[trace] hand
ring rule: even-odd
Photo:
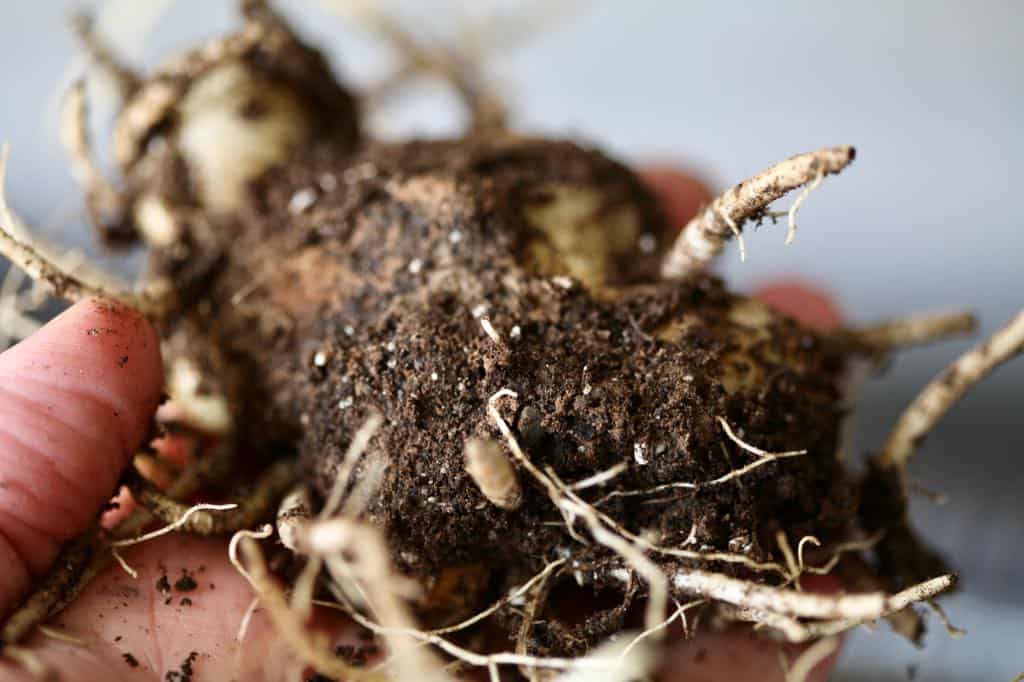
[[[132,311],[107,302],[86,301],[71,308],[27,340],[0,356],[0,617],[10,612],[51,565],[62,543],[88,528],[146,435],[161,393],[162,373],[158,338],[148,323]],[[296,680],[300,670],[264,615],[257,610],[242,642],[236,640],[241,619],[252,599],[252,591],[227,560],[225,539],[170,535],[125,551],[125,558],[140,574],[136,581],[115,565],[104,572],[49,626],[80,641],[73,643],[37,633],[27,643],[40,659],[64,679],[101,680]],[[673,647],[663,679],[712,682],[730,680],[783,680],[778,644],[754,638],[744,631],[698,635]],[[668,168],[652,168],[642,174],[661,198],[671,219],[682,226],[711,196],[693,177]],[[836,326],[839,315],[827,298],[798,283],[784,283],[763,289],[758,296],[811,326]],[[352,628],[337,617],[324,615],[321,625],[339,633],[339,642],[358,643]],[[6,680],[31,679],[26,671],[0,659],[0,677]],[[194,578],[196,588],[183,592],[172,587],[185,571]],[[811,680],[825,680],[835,657],[816,668]],[[160,591],[156,583],[165,575],[171,591]],[[198,654],[186,667],[194,672],[190,679],[182,669],[194,651]],[[784,646],[790,661],[799,648]]]

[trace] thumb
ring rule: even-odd
[[[111,496],[118,479],[147,432],[163,387],[158,338],[149,323],[132,309],[104,300],[87,300],[72,307],[28,339],[0,355],[0,568],[0,615],[5,614],[51,564],[63,543],[86,529],[95,520],[98,510]]]

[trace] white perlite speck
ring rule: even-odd
[[[343,410],[351,407],[354,401],[352,397],[347,397],[338,402],[338,408]]]
[[[647,444],[638,442],[634,444],[634,459],[639,466],[647,465],[649,461],[646,455]]]
[[[422,259],[416,258],[409,263],[408,268],[409,273],[414,275],[418,274],[422,271],[423,263]]]
[[[643,233],[638,240],[638,247],[641,253],[646,254],[654,253],[657,246],[657,241],[654,235],[650,233]]]
[[[295,192],[291,198],[288,205],[288,210],[292,215],[297,215],[306,211],[316,203],[317,195],[315,191],[311,188],[305,188]]]
[[[313,360],[313,364],[317,367],[324,367],[327,362],[327,358],[326,354],[322,351],[317,351],[314,355]]]

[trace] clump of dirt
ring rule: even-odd
[[[260,440],[245,447],[271,454],[284,442],[297,443],[313,481],[325,495],[353,434],[372,409],[386,417],[374,444],[389,465],[367,514],[385,530],[400,566],[430,582],[450,568],[482,567],[488,578],[476,588],[481,594],[530,574],[572,543],[542,490],[527,485],[523,505],[507,511],[488,503],[464,469],[464,444],[470,437],[500,438],[487,415],[488,398],[503,388],[517,392],[519,401],[502,407],[532,459],[567,481],[584,479],[613,466],[627,465],[622,474],[587,495],[632,532],[654,532],[663,545],[741,554],[757,562],[779,561],[776,532],[828,542],[842,540],[856,519],[856,492],[834,456],[843,409],[839,387],[848,347],[726,290],[720,280],[704,275],[681,282],[657,282],[657,264],[672,232],[634,174],[597,152],[566,142],[507,137],[371,146],[355,158],[332,158],[316,148],[301,151],[253,188],[253,209],[230,226],[232,247],[192,315],[191,329],[202,328],[231,367],[242,423],[261,423]],[[661,485],[709,482],[751,462],[752,456],[725,436],[719,418],[765,451],[806,449],[808,454],[760,468],[732,484],[644,493]],[[591,239],[632,220],[638,228],[620,252],[604,247],[584,255],[559,249],[564,231],[591,230]],[[576,212],[557,203],[570,195],[601,198]],[[324,177],[343,177],[352,168],[365,168],[361,176],[321,189]],[[294,197],[310,190],[316,197],[296,213]],[[719,570],[750,576],[739,564],[722,564]],[[646,236],[654,240],[649,255],[637,246]]]
[[[100,234],[112,241],[143,240],[151,249],[144,293],[118,296],[148,313],[163,335],[169,393],[179,413],[175,427],[196,434],[208,453],[165,494],[137,475],[125,477],[137,500],[174,529],[213,533],[252,527],[274,509],[289,484],[299,482],[297,496],[278,520],[281,543],[300,555],[315,549],[301,532],[312,511],[329,501],[328,517],[346,508],[384,533],[390,555],[374,564],[380,582],[393,562],[424,591],[416,607],[426,627],[446,626],[499,600],[487,614],[519,653],[578,654],[635,623],[634,602],[696,595],[713,603],[711,623],[755,621],[792,642],[827,636],[885,615],[916,640],[921,620],[905,606],[952,587],[941,560],[921,545],[907,525],[903,462],[939,414],[928,399],[864,477],[851,474],[837,455],[848,361],[969,329],[963,316],[832,332],[818,332],[734,292],[702,269],[748,221],[774,217],[767,205],[792,189],[807,185],[789,213],[791,238],[796,210],[815,186],[853,161],[853,147],[836,147],[793,157],[722,194],[678,233],[636,174],[598,150],[571,141],[525,136],[507,130],[503,110],[461,60],[425,51],[408,54],[410,69],[445,74],[474,115],[470,134],[456,139],[380,143],[366,138],[357,97],[335,80],[321,54],[303,44],[266,2],[247,0],[245,29],[188,54],[149,78],[128,79],[114,144],[126,185],[116,189],[89,173],[89,204]],[[4,252],[70,297],[110,292],[61,270],[3,232]],[[789,588],[805,571],[835,571],[874,595],[868,600],[817,597]],[[979,348],[966,371],[954,372],[935,391],[947,390],[944,406],[1018,347],[1006,342]],[[281,628],[301,628],[264,568],[249,576]],[[233,495],[238,507],[219,516],[181,503],[200,492]],[[594,597],[585,615],[534,575],[562,587],[570,576]],[[49,608],[46,598],[78,587],[56,577],[15,631]],[[91,165],[80,91],[78,133],[71,150],[80,165]],[[86,538],[65,565],[89,562],[97,543]],[[338,657],[306,648],[309,662],[337,671]],[[383,591],[394,625],[409,627],[389,590]],[[374,415],[382,421],[365,448],[358,435]],[[171,679],[192,679],[193,652]],[[186,571],[173,588],[187,593],[198,585]],[[855,555],[877,546],[878,569]],[[331,526],[331,542],[354,528]],[[164,574],[156,587],[167,596],[172,586]],[[263,557],[248,544],[242,552],[256,562]],[[648,607],[646,626],[663,616]],[[269,471],[256,485],[237,485]]]

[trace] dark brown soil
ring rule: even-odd
[[[742,437],[765,450],[807,449],[809,454],[758,468],[736,482],[695,491],[614,498],[600,507],[634,532],[653,531],[661,545],[736,552],[760,561],[780,559],[773,535],[781,528],[793,539],[812,533],[824,542],[846,538],[857,502],[835,456],[842,405],[837,384],[845,361],[838,343],[729,293],[713,276],[672,283],[655,282],[655,263],[670,234],[655,204],[632,173],[598,153],[566,142],[510,137],[487,140],[371,145],[353,160],[320,148],[304,152],[253,188],[252,210],[220,228],[226,234],[220,269],[177,330],[190,330],[181,346],[223,379],[245,433],[260,438],[246,447],[266,456],[299,449],[316,488],[326,491],[352,434],[375,408],[386,420],[371,449],[387,458],[388,470],[367,513],[385,530],[400,568],[432,581],[454,568],[486,576],[459,590],[470,608],[495,588],[535,571],[562,551],[578,551],[544,492],[525,480],[525,504],[511,512],[488,503],[463,469],[463,443],[471,436],[500,438],[486,412],[488,398],[505,387],[520,396],[499,406],[534,462],[573,482],[626,460],[630,467],[611,484],[586,492],[587,499],[681,481],[709,481],[752,461],[752,456],[727,439],[716,418],[723,417]],[[595,188],[605,200],[590,221],[623,209],[634,212],[655,245],[645,254],[634,244],[607,254],[597,277],[584,284],[528,216],[530,208],[554,201],[557,186]],[[502,338],[495,343],[480,325],[484,315]],[[742,312],[753,306],[760,322],[753,326]],[[311,191],[299,212],[293,197]],[[714,567],[735,574],[735,563]]]

